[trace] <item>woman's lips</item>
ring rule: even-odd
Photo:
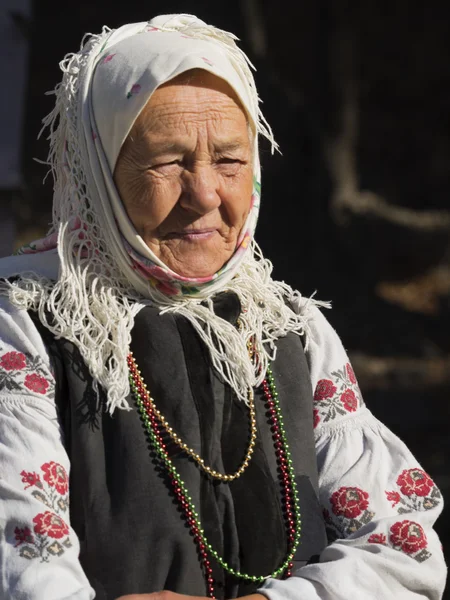
[[[200,229],[190,230],[178,232],[172,232],[168,237],[172,238],[176,238],[188,241],[203,241],[208,239],[212,237],[216,233],[217,229],[215,228],[206,228],[204,229]]]

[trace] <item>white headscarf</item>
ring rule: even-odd
[[[157,288],[162,276],[165,294],[172,288],[172,293],[202,297],[220,290],[227,281],[231,280],[239,268],[245,253],[249,251],[259,213],[259,195],[260,169],[256,131],[264,133],[276,147],[271,131],[259,110],[257,93],[246,57],[237,47],[231,35],[223,33],[188,15],[170,15],[156,18],[150,22],[127,25],[111,33],[99,52],[85,69],[87,86],[82,122],[96,187],[104,192],[99,194],[102,210],[113,238],[107,243],[114,246],[114,253],[121,261],[121,267],[136,289],[148,297],[148,284],[130,271],[130,254],[138,253],[140,265],[144,259],[147,267],[155,266],[153,281]],[[139,114],[157,88],[182,73],[194,68],[206,70],[227,81],[237,94],[245,109],[255,136],[255,146],[253,172],[255,184],[250,211],[241,232],[236,251],[228,263],[209,278],[198,279],[182,277],[169,269],[149,248],[138,234],[130,221],[111,177],[121,148]],[[119,227],[111,222],[113,216]],[[124,246],[122,235],[128,243]]]
[[[260,173],[256,134],[263,134],[276,147],[271,131],[258,106],[258,98],[248,59],[235,44],[235,36],[210,26],[191,15],[165,15],[146,23],[129,24],[114,31],[108,29],[83,41],[80,52],[68,56],[61,64],[63,79],[56,89],[56,107],[43,123],[50,128],[50,163],[55,181],[53,225],[46,239],[31,247],[37,252],[56,243],[60,260],[60,273],[56,282],[37,276],[22,276],[9,290],[10,299],[17,305],[38,311],[41,320],[55,335],[72,341],[79,349],[94,379],[106,389],[109,409],[128,408],[126,398],[129,390],[126,358],[128,354],[134,317],[144,305],[151,303],[186,317],[209,348],[215,368],[242,400],[246,401],[248,387],[261,384],[269,361],[275,357],[275,340],[291,331],[303,333],[307,324],[307,314],[296,311],[301,296],[285,284],[271,280],[272,265],[261,254],[253,238],[259,207]],[[151,252],[132,225],[119,198],[112,175],[120,150],[135,120],[156,88],[181,73],[194,68],[205,69],[227,81],[240,98],[255,134],[254,187],[251,208],[233,256],[220,271],[206,281],[188,280],[174,273]],[[240,330],[214,314],[212,296],[219,291],[232,291],[237,294],[243,307]],[[154,269],[155,277],[146,278],[136,269],[133,254]],[[247,352],[247,340],[255,340],[258,359],[252,363]],[[167,295],[157,281],[168,283],[178,292]]]

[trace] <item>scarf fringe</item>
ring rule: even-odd
[[[330,303],[317,301],[312,297],[306,299],[288,285],[271,279],[272,265],[269,260],[263,258],[258,247],[254,241],[254,253],[249,254],[239,273],[223,290],[236,293],[243,308],[239,329],[215,314],[212,298],[203,301],[185,297],[173,304],[165,297],[163,303],[130,296],[129,291],[112,285],[105,275],[96,275],[71,264],[63,266],[57,282],[31,274],[6,284],[6,291],[12,304],[21,309],[36,311],[43,325],[57,338],[65,338],[76,346],[87,365],[96,386],[100,384],[106,390],[107,398],[106,408],[111,414],[117,409],[131,410],[127,401],[129,390],[127,361],[135,315],[145,306],[151,304],[158,306],[161,314],[172,313],[184,316],[191,324],[209,351],[214,368],[224,382],[230,385],[240,400],[248,402],[248,388],[258,386],[263,382],[269,361],[276,360],[276,341],[290,332],[304,337],[306,350],[310,340],[310,324],[314,307],[330,308]],[[255,346],[257,362],[250,360],[247,345],[252,340]],[[0,293],[5,293],[5,285],[1,285]],[[254,254],[259,255],[259,260],[255,259]]]

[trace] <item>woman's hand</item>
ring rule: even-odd
[[[117,600],[208,600],[204,597],[192,596],[175,593],[170,591],[164,590],[164,591],[147,594],[134,594],[123,596],[115,599]],[[241,597],[242,600],[266,600],[266,597],[264,595],[256,593],[248,596]]]

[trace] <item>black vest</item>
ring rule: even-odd
[[[70,518],[81,545],[80,562],[99,600],[112,600],[121,595],[152,592],[165,589],[184,594],[206,596],[206,587],[195,545],[173,493],[165,470],[157,459],[131,396],[129,401],[132,411],[116,410],[112,417],[104,409],[104,393],[94,391],[90,374],[77,349],[68,340],[55,340],[36,318],[35,322],[49,348],[56,372],[57,388],[56,396],[63,426],[66,447],[71,463],[70,486]],[[219,378],[211,367],[207,350],[186,318],[169,314],[159,315],[157,309],[148,306],[137,315],[132,333],[132,351],[156,405],[179,436],[216,470],[229,473],[237,469],[246,453],[249,439],[249,417],[247,408]],[[229,483],[212,480],[184,453],[172,445],[169,453],[187,487],[199,514],[208,540],[233,568],[255,575],[268,575],[283,563],[286,555],[287,541],[273,441],[261,390],[255,390],[258,437],[251,463],[241,477]],[[317,470],[312,421],[312,394],[308,370],[301,340],[297,335],[290,334],[278,341],[277,357],[272,366],[295,470],[300,500],[302,527],[301,543],[295,557],[296,567],[314,561],[326,544],[326,534],[317,497]],[[211,559],[217,598],[233,598],[254,592],[259,585],[240,582],[227,574]],[[236,322],[240,308],[235,297],[220,295],[216,303],[216,312],[231,322]]]

